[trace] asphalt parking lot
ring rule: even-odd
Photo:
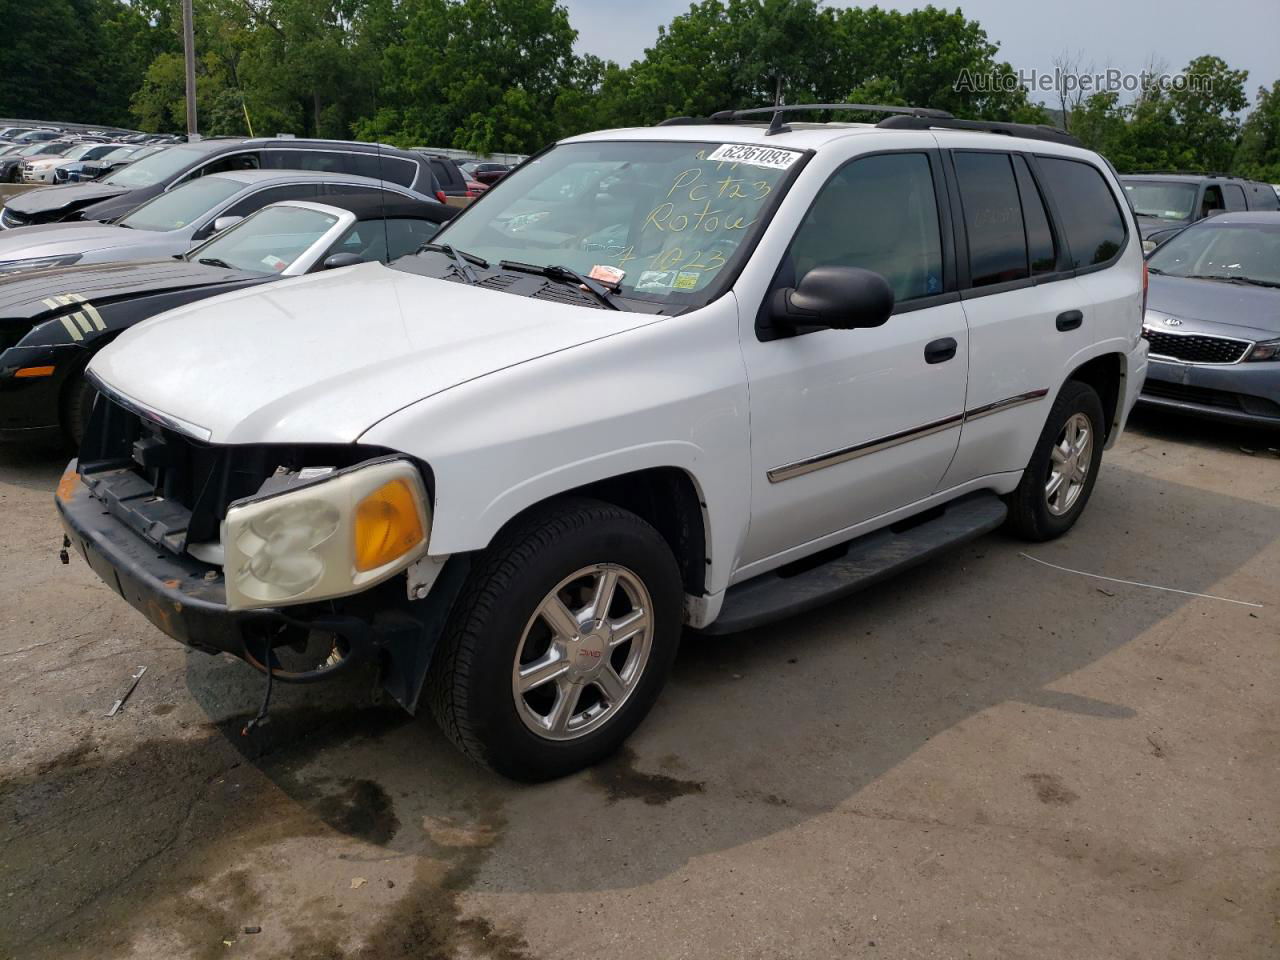
[[[238,662],[185,652],[100,584],[77,558],[62,567],[51,493],[63,461],[57,450],[0,447],[0,662],[6,683],[0,732],[0,958],[594,958],[616,954],[640,958],[1262,958],[1280,953],[1280,472],[1276,437],[1143,415],[1107,459],[1089,511],[1067,539],[1033,548],[992,535],[874,591],[778,626],[731,638],[687,637],[672,684],[625,754],[587,773],[536,788],[513,785],[466,764],[430,723],[372,703],[368,675],[330,688],[277,688],[272,723],[250,739],[238,734],[262,696],[262,678]],[[1065,567],[1256,603],[1259,607],[1089,579],[1024,560],[1021,551]],[[149,668],[122,712],[103,716],[140,664]]]

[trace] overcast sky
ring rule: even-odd
[[[959,5],[967,17],[979,21],[992,41],[1000,45],[999,59],[1008,60],[1015,69],[1052,71],[1052,59],[1066,48],[1083,51],[1086,65],[1091,59],[1100,71],[1108,66],[1134,71],[1142,69],[1152,55],[1167,62],[1170,73],[1176,73],[1194,57],[1206,53],[1221,57],[1234,69],[1248,69],[1247,92],[1252,103],[1259,85],[1270,86],[1280,75],[1280,0],[1222,0],[1206,5],[1166,0],[1073,0],[1052,14],[1050,5],[1016,0],[967,0]],[[579,31],[578,50],[625,64],[641,56],[656,37],[657,27],[688,9],[690,0],[561,0],[569,9],[573,26]],[[880,3],[885,7],[907,10],[925,3]],[[952,9],[957,0],[940,0],[935,5]],[[835,2],[828,6],[849,6],[854,4]]]

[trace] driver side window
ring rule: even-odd
[[[796,286],[812,268],[829,264],[857,267],[877,272],[887,280],[898,302],[943,293],[943,264],[939,216],[929,157],[921,152],[871,156],[853,161],[836,172],[818,194],[800,226],[780,270],[776,286]]]

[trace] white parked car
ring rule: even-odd
[[[61,156],[35,157],[24,162],[22,166],[22,180],[26,183],[38,183],[51,184],[55,182],[55,169],[78,162],[97,160],[121,148],[121,143],[99,143],[87,142],[75,146]]]
[[[889,107],[881,124],[753,123],[755,112],[570,138],[520,167],[409,258],[285,281],[175,310],[133,328],[95,357],[88,374],[101,391],[80,454],[59,485],[57,501],[69,539],[101,576],[166,633],[201,650],[231,652],[278,680],[310,680],[375,660],[388,689],[410,711],[426,705],[461,750],[509,776],[533,780],[571,772],[614,751],[656,702],[684,628],[728,633],[830,601],[1003,523],[1034,541],[1060,536],[1078,520],[1098,477],[1103,448],[1118,437],[1146,375],[1142,241],[1118,180],[1102,158],[1047,128],[970,123],[932,112]]]

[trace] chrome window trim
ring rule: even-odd
[[[770,483],[777,483],[882,451],[956,427],[968,422],[1043,399],[1049,392],[1047,388],[1035,390],[1009,397],[913,428],[772,468],[766,474]]]
[[[211,441],[212,431],[196,424],[158,411],[122,393],[115,388],[107,385],[91,370],[86,373],[87,379],[97,391],[122,407],[145,419],[201,442]]]

